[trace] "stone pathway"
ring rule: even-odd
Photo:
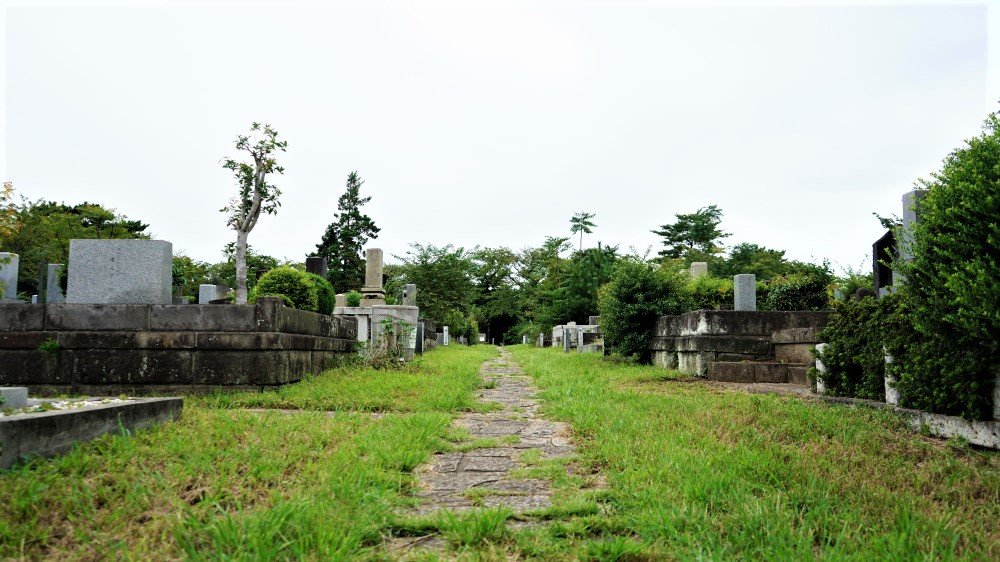
[[[506,349],[499,347],[500,357],[485,362],[480,371],[486,387],[478,393],[479,402],[501,404],[500,410],[487,413],[466,413],[455,420],[454,425],[468,431],[472,439],[489,439],[497,441],[493,446],[462,452],[437,453],[431,463],[416,470],[420,484],[418,513],[425,514],[444,509],[460,511],[481,507],[507,506],[516,513],[546,507],[551,504],[552,490],[548,480],[513,477],[510,471],[523,466],[520,456],[535,449],[542,460],[573,455],[576,451],[569,439],[570,432],[568,424],[546,420],[538,414],[537,390]]]

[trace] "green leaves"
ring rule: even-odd
[[[722,247],[717,243],[731,234],[720,231],[718,226],[721,221],[722,211],[714,204],[689,214],[676,214],[676,222],[662,225],[660,229],[650,231],[662,237],[665,248],[659,252],[660,256],[670,258],[682,258],[694,250],[712,255],[722,253]]]

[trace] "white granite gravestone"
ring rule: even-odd
[[[734,310],[739,311],[756,311],[756,278],[755,274],[738,274],[734,276]]]
[[[154,240],[115,240],[75,239],[70,241],[68,284],[66,302],[72,304],[172,304],[172,244],[166,241]]]
[[[199,284],[198,304],[209,304],[213,301],[225,299],[228,294],[231,290],[229,286],[210,284]]]
[[[689,273],[691,278],[696,278],[708,275],[708,262],[693,262],[690,267]]]

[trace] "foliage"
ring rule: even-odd
[[[588,234],[592,233],[592,228],[597,226],[590,220],[596,216],[592,213],[580,212],[575,214],[570,220],[571,226],[571,233],[575,234],[579,233],[580,237],[580,242],[579,251],[582,251],[582,242],[584,233]]]
[[[909,407],[979,419],[991,418],[993,388],[1000,348],[997,336],[1000,332],[1000,170],[1000,116],[993,114],[986,120],[982,133],[948,155],[940,171],[920,183],[929,190],[922,200],[910,247],[913,261],[894,264],[908,279],[902,297],[913,327],[894,342],[894,371],[897,376],[901,403]]]
[[[773,279],[768,285],[765,298],[759,300],[761,310],[820,310],[829,308],[828,288],[831,276],[810,274],[796,274],[788,276],[783,276]]]
[[[598,290],[611,279],[616,265],[619,259],[617,246],[600,246],[591,248],[573,254],[557,271],[553,281],[554,289],[548,294],[539,316],[541,323],[549,326],[574,321],[580,324],[585,324],[589,316],[598,314]]]
[[[822,378],[827,394],[885,401],[884,385],[885,361],[883,347],[886,335],[896,328],[891,321],[891,315],[895,307],[896,297],[885,297],[879,300],[872,297],[867,297],[857,301],[850,300],[834,303],[833,312],[819,338],[828,344],[822,354],[817,354],[827,371]]]
[[[15,227],[0,233],[0,251],[11,252],[19,255],[19,272],[18,293],[38,294],[38,267],[40,263],[68,263],[70,239],[127,239],[148,238],[146,231],[148,225],[136,220],[131,220],[99,204],[86,202],[71,206],[62,203],[40,200],[33,202],[25,200],[14,207],[13,223]]]
[[[498,342],[515,343],[516,334],[509,330],[519,321],[521,301],[515,277],[518,255],[505,247],[477,249],[470,253],[475,265],[473,276],[476,291],[475,306],[475,316],[487,337],[487,341],[492,341],[495,337]],[[469,341],[476,342],[478,334],[473,334]]]
[[[363,296],[360,292],[355,290],[349,292],[345,294],[346,305],[349,307],[356,307],[360,306]]]
[[[17,219],[18,210],[16,205],[13,200],[14,196],[14,190],[12,182],[5,181],[0,189],[0,241],[12,237],[19,225]]]
[[[690,306],[692,310],[707,309],[711,310],[732,309],[734,296],[734,287],[732,279],[721,279],[709,276],[702,276],[691,280],[688,286],[690,294]]]
[[[261,213],[275,214],[280,204],[280,190],[268,181],[267,174],[283,174],[284,168],[277,163],[276,152],[285,152],[288,142],[279,140],[277,131],[267,124],[263,126],[256,122],[251,125],[250,135],[238,135],[235,144],[237,151],[247,153],[252,163],[226,157],[222,166],[232,172],[238,185],[238,192],[221,211],[227,214],[227,225],[237,231],[235,258],[236,266],[236,304],[246,303],[248,289],[246,256],[248,235],[255,226]]]
[[[401,260],[400,270],[404,283],[412,283],[418,285],[417,303],[425,317],[433,320],[440,326],[449,325],[452,334],[465,334],[475,304],[476,288],[474,282],[476,266],[471,254],[462,248],[455,248],[450,245],[441,247],[413,243],[405,256],[395,256]]]
[[[191,297],[197,302],[200,285],[210,283],[211,265],[206,263],[195,260],[187,256],[181,255],[174,255],[172,264],[173,284],[174,288],[179,287],[181,296]]]
[[[599,310],[601,318],[601,327],[606,345],[623,355],[649,361],[649,341],[654,334],[657,318],[662,315],[679,313],[686,309],[685,280],[682,274],[657,266],[627,258],[619,261],[608,283],[601,287],[599,294]]]
[[[207,282],[232,287],[236,287],[236,244],[232,242],[226,245],[223,250],[225,261],[208,266]],[[279,266],[279,261],[271,256],[256,253],[252,246],[248,245],[245,256],[247,267],[247,287],[252,290],[261,276],[268,271]]]
[[[369,239],[376,238],[380,230],[369,216],[361,212],[361,208],[371,200],[371,196],[360,197],[360,189],[364,182],[355,170],[348,175],[345,192],[338,199],[338,212],[333,215],[334,220],[327,228],[320,242],[317,246],[315,255],[327,258],[328,271],[327,276],[336,292],[344,292],[360,288],[364,281],[365,262],[362,256],[362,249]]]
[[[318,275],[307,272],[305,275],[315,286],[317,290],[317,312],[328,315],[332,314],[335,302],[335,294],[333,286],[324,278]]]
[[[318,307],[318,288],[305,272],[288,266],[280,266],[265,273],[259,280],[254,291],[255,298],[267,296],[281,296],[288,297],[286,303],[291,302],[291,307],[316,312]]]
[[[710,264],[710,268],[717,277],[730,278],[738,274],[755,274],[758,280],[768,280],[778,276],[792,273],[784,256],[784,251],[771,249],[752,243],[741,243],[732,247],[727,258]]]
[[[720,230],[717,226],[721,223],[722,211],[715,205],[711,205],[688,214],[675,214],[676,222],[665,224],[652,232],[663,238],[664,249],[659,252],[660,257],[671,258],[682,258],[694,251],[699,251],[711,255],[715,255],[723,252],[719,241],[731,235]]]

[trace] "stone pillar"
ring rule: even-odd
[[[418,321],[415,329],[416,335],[415,350],[415,354],[422,355],[424,351],[425,329],[425,325],[423,321]]]
[[[708,275],[708,262],[693,262],[690,267],[689,271],[691,278],[696,278]]]
[[[448,346],[450,343],[449,327],[444,325],[443,330],[443,345]]]
[[[383,253],[381,249],[375,248],[366,248],[365,273],[365,284],[361,291],[363,296],[361,304],[362,307],[370,307],[374,305],[385,305],[385,295],[382,284],[383,270]]]
[[[577,333],[577,348],[579,353],[582,353],[584,350],[584,344],[583,346],[584,338],[584,328],[578,328]]]
[[[537,341],[537,347],[544,347],[544,333],[540,331]]]
[[[756,278],[754,274],[738,274],[733,277],[734,283],[734,310],[739,311],[754,311],[757,309],[756,304]]]
[[[528,342],[528,337],[527,335],[523,335],[522,340],[522,344],[527,344]]]
[[[401,304],[405,306],[417,306],[416,300],[417,292],[417,288],[415,284],[406,284],[403,289],[402,302]]]
[[[305,264],[307,272],[315,274],[321,277],[326,278],[328,268],[327,267],[327,260],[325,257],[311,256],[306,258]]]
[[[564,327],[562,331],[563,347],[564,352],[569,352],[571,348],[570,339],[570,330],[568,327]]]
[[[64,303],[65,299],[60,282],[64,264],[47,264],[47,271],[46,282],[44,291],[45,303],[55,304]]]
[[[885,399],[886,403],[892,405],[898,405],[899,401],[899,393],[895,386],[897,380],[895,376],[890,373],[891,366],[894,360],[883,347],[886,372],[884,377]]]
[[[911,190],[902,195],[902,226],[899,230],[900,237],[897,241],[897,245],[899,257],[902,261],[911,261],[913,257],[911,247],[913,240],[913,230],[919,218],[919,208],[921,201],[926,195],[929,190]],[[905,283],[905,276],[893,270],[893,286]]]
[[[815,392],[818,394],[825,394],[825,388],[824,377],[827,372],[827,369],[820,358],[817,357],[815,361],[815,366],[817,370],[816,383],[816,388]],[[818,356],[821,356],[828,344],[824,343],[820,343],[815,346]]]
[[[17,285],[19,265],[19,258],[18,254],[4,252],[0,252],[0,284],[3,292],[0,296],[0,300],[17,299]]]
[[[347,306],[346,298],[346,294],[341,293],[335,295],[335,307],[342,308]]]

